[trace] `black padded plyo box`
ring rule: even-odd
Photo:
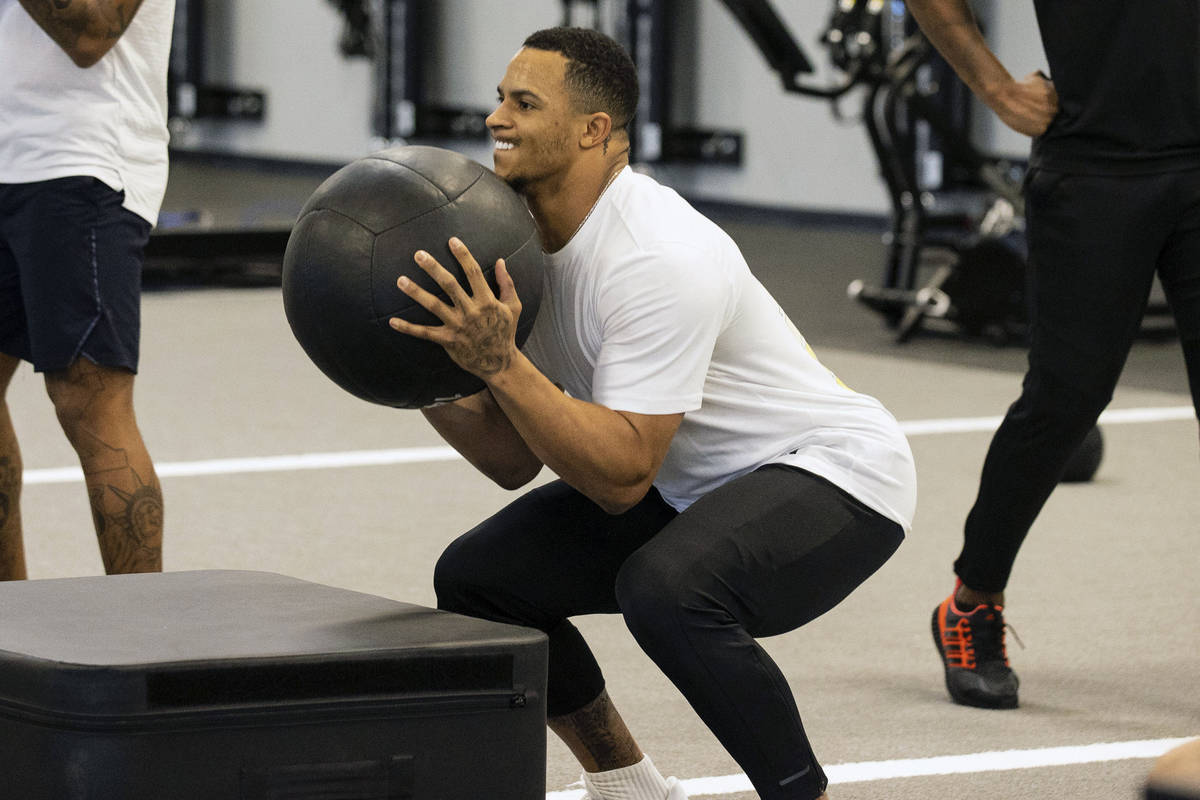
[[[545,800],[546,639],[539,631],[484,621],[264,572],[199,571],[0,583],[0,797],[27,800]]]

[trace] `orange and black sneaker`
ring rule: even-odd
[[[965,614],[955,605],[953,592],[932,613],[932,634],[944,666],[946,687],[955,703],[983,708],[1009,709],[1018,707],[1018,678],[1009,665],[1005,645],[1005,626],[1001,605],[982,604]]]

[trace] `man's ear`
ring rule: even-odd
[[[612,119],[606,112],[596,112],[589,115],[586,127],[580,139],[580,145],[584,150],[603,145],[610,138],[613,128]]]

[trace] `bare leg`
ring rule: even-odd
[[[955,594],[955,603],[960,610],[968,611],[982,604],[989,604],[1004,607],[1004,592],[993,593],[980,591],[971,588],[961,583]]]
[[[46,385],[65,433],[78,454],[84,474],[105,571],[109,574],[162,571],[163,494],[136,422],[132,400],[134,375],[126,370],[103,367],[81,358],[65,371],[46,374]]]
[[[631,766],[641,761],[643,755],[605,690],[594,701],[575,712],[548,719],[549,728],[563,741],[587,772],[599,772]]]
[[[22,483],[23,466],[18,444],[5,397],[11,378],[19,364],[19,359],[5,354],[0,354],[0,580],[21,580],[27,577],[20,512],[20,498]]]
[[[585,771],[594,773],[631,766],[643,760],[643,755],[605,690],[596,700],[576,712],[548,719],[549,728],[563,741],[580,763]],[[822,795],[816,800],[828,800],[828,793]]]

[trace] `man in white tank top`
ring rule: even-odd
[[[167,181],[166,79],[175,4],[173,0],[0,0],[0,398],[22,359],[45,375],[46,387],[64,431],[81,460],[105,571],[111,573],[161,571],[162,497],[159,482],[135,420],[132,397],[140,334],[140,284],[144,247],[159,210]],[[19,504],[23,463],[6,403],[0,402],[0,580],[26,577]]]
[[[590,800],[678,800],[687,796],[679,780],[663,777],[626,728],[607,693],[600,668],[569,617],[593,613],[621,613],[636,641],[677,687],[744,770],[763,800],[810,800],[825,796],[827,780],[805,734],[788,683],[756,638],[791,631],[832,608],[888,559],[910,528],[917,495],[912,455],[895,419],[875,399],[853,392],[822,366],[784,313],[751,273],[733,241],[674,192],[629,169],[627,128],[637,101],[636,71],[619,44],[592,30],[555,28],[528,36],[499,85],[499,106],[489,117],[496,172],[523,195],[538,226],[547,259],[541,308],[523,351],[514,344],[520,301],[501,261],[495,266],[499,295],[492,293],[469,250],[470,229],[450,244],[471,284],[469,294],[426,252],[415,258],[447,294],[445,303],[402,277],[397,285],[444,323],[430,328],[392,319],[396,331],[440,343],[460,366],[481,378],[487,387],[476,395],[423,411],[440,434],[486,475],[508,489],[523,486],[546,465],[562,479],[533,490],[449,545],[433,578],[441,609],[539,628],[549,634],[548,723],[580,761]]]

